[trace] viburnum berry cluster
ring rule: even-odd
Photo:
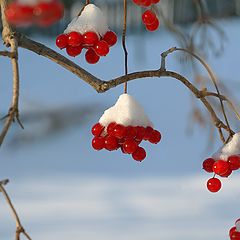
[[[236,219],[235,225],[236,226],[234,226],[230,229],[229,234],[230,240],[240,240],[240,219],[238,219],[237,221]]]
[[[153,10],[147,9],[149,10],[144,11],[144,13],[142,15],[142,21],[148,31],[156,31],[158,28],[160,24],[160,22],[156,14]],[[144,7],[149,7],[160,2],[160,0],[133,0],[133,1],[136,5],[146,8]]]
[[[33,24],[43,27],[47,27],[55,23],[63,17],[64,11],[64,5],[58,0],[17,0],[12,2],[11,1],[8,6],[5,13],[8,21],[11,24],[15,26],[24,26],[35,25]]]
[[[204,170],[209,173],[214,173],[214,176],[214,177],[209,179],[207,182],[207,187],[209,191],[214,192],[218,192],[221,188],[221,182],[217,177],[216,179],[215,175],[217,175],[224,178],[229,177],[232,173],[234,171],[239,169],[240,167],[240,134],[236,133],[232,138],[231,141],[230,141],[217,151],[212,157],[205,160],[204,160],[202,165]]]
[[[148,118],[145,114],[143,109],[130,95],[126,94],[122,94],[114,106],[106,110],[98,122],[92,128],[93,139],[92,140],[92,147],[96,150],[100,150],[105,149],[109,151],[120,149],[125,154],[131,154],[133,159],[137,161],[143,161],[146,157],[146,152],[144,148],[139,146],[143,140],[148,141],[153,144],[159,143],[161,139],[161,135],[159,131],[153,129],[152,124]]]
[[[106,20],[103,14],[99,8],[92,4],[87,4],[84,8],[80,15],[71,22],[68,26],[64,33],[58,36],[56,40],[56,45],[61,49],[66,49],[67,54],[72,57],[75,57],[81,54],[82,51],[85,47],[86,51],[85,56],[86,61],[90,64],[95,64],[99,61],[101,57],[107,56],[109,52],[111,47],[115,45],[117,41],[117,36],[114,32],[109,30],[107,25]]]

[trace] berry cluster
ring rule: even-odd
[[[229,232],[229,236],[231,240],[240,240],[240,233],[238,228],[240,224],[240,219],[239,219],[235,222],[235,226],[231,228]]]
[[[232,155],[228,157],[227,161],[223,160],[214,160],[213,158],[209,158],[203,161],[203,168],[206,172],[211,173],[213,173],[221,177],[227,177],[231,175],[232,171],[237,170],[240,168],[240,155]],[[221,188],[221,181],[217,178],[213,177],[208,180],[207,185],[208,190],[212,192],[218,192]]]
[[[57,37],[56,42],[57,48],[58,46],[61,50],[62,49],[66,48],[66,51],[69,56],[75,57],[81,54],[83,48],[87,49],[85,56],[86,61],[90,64],[95,64],[99,61],[100,57],[106,56],[109,52],[110,51],[110,47],[116,44],[117,40],[117,35],[112,31],[107,31],[102,38],[97,33],[92,31],[86,32],[82,35],[81,33],[75,31],[67,34],[62,34]]]
[[[133,159],[137,161],[142,161],[146,158],[146,153],[145,149],[139,146],[142,141],[144,140],[148,141],[153,144],[159,143],[161,139],[161,135],[159,131],[155,130],[151,126],[146,127],[138,126],[126,126],[112,122],[105,127],[99,123],[96,123],[92,128],[92,133],[94,137],[92,141],[92,147],[96,150],[100,150],[105,149],[109,151],[120,149],[125,154],[131,154]]]
[[[146,10],[142,15],[142,21],[148,31],[153,31],[157,30],[160,24],[159,20],[156,14],[151,10]],[[141,6],[142,7],[150,7],[152,5],[156,4],[160,2],[160,0],[133,0],[133,2],[137,5]]]
[[[50,0],[49,2],[43,1],[39,1],[39,3],[35,5],[31,5],[23,4],[17,1],[9,4],[6,10],[6,16],[9,23],[16,26],[27,26],[35,24],[42,27],[47,27],[53,24],[59,20],[60,19],[61,19],[64,13],[64,5],[58,0]]]

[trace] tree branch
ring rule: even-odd
[[[0,0],[1,8],[2,23],[3,27],[2,36],[4,43],[7,47],[11,47],[11,53],[12,57],[11,58],[13,77],[13,89],[11,106],[7,115],[6,118],[3,129],[0,135],[0,146],[1,146],[8,131],[13,121],[16,119],[22,128],[23,127],[19,119],[18,105],[19,97],[19,76],[18,55],[18,44],[17,40],[14,35],[14,33],[11,27],[8,23],[5,14],[6,7],[7,5],[6,0]]]
[[[20,240],[20,236],[21,234],[25,235],[28,240],[31,240],[31,238],[28,234],[24,229],[22,225],[19,217],[14,207],[10,198],[3,185],[5,185],[10,181],[8,180],[2,180],[4,181],[0,181],[0,193],[1,191],[3,195],[6,201],[6,202],[10,208],[13,216],[15,220],[16,224],[16,227],[15,240]]]
[[[221,129],[225,129],[227,131],[232,135],[234,132],[218,118],[214,110],[201,91],[196,88],[193,84],[189,82],[186,78],[175,72],[170,71],[166,71],[165,63],[165,59],[168,53],[172,52],[173,48],[168,50],[162,54],[161,68],[157,70],[152,70],[137,72],[132,73],[125,75],[106,81],[100,79],[96,77],[60,54],[42,44],[29,39],[18,32],[17,36],[18,42],[20,47],[27,49],[37,54],[48,58],[59,65],[63,67],[74,74],[94,88],[98,93],[102,93],[107,91],[124,83],[134,80],[151,77],[171,77],[176,79],[183,83],[196,97],[200,99],[210,114],[213,124],[218,128],[220,135],[221,140],[224,142],[224,137],[222,133]]]

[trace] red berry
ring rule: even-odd
[[[153,24],[156,20],[157,18],[155,13],[150,10],[146,10],[142,15],[142,20],[145,25],[149,25]]]
[[[142,1],[142,6],[147,7],[148,7],[152,4],[151,1],[152,0],[146,0]]]
[[[111,135],[116,124],[115,122],[111,122],[107,127],[107,132],[110,136]]]
[[[126,128],[126,132],[125,139],[134,139],[135,138],[137,134],[137,130],[136,127],[131,126],[127,126]]]
[[[132,155],[133,159],[137,161],[143,161],[146,157],[146,152],[144,148],[138,146],[136,150]]]
[[[88,49],[85,55],[85,57],[86,61],[90,64],[95,64],[99,61],[100,57],[97,55],[93,49]]]
[[[123,151],[128,154],[132,154],[133,153],[137,150],[138,146],[137,142],[136,142],[133,140],[129,139],[125,141],[123,145]]]
[[[87,32],[83,34],[83,44],[89,46],[94,46],[99,40],[99,36],[94,32]]]
[[[159,131],[155,130],[154,129],[150,135],[149,139],[149,143],[150,142],[154,144],[156,144],[160,142],[161,138],[161,133]]]
[[[69,32],[68,39],[68,45],[72,46],[74,47],[79,46],[81,45],[83,41],[83,37],[80,33],[76,32],[71,32],[70,34]]]
[[[236,232],[233,232],[231,236],[230,235],[231,240],[240,240],[240,232],[234,231]]]
[[[103,40],[99,40],[101,41],[98,41],[94,47],[94,49],[97,55],[102,56],[106,56],[109,52],[109,46],[107,42]]]
[[[156,18],[156,20],[153,24],[149,25],[146,25],[146,29],[149,31],[153,31],[157,30],[160,24],[159,20]]]
[[[154,129],[151,127],[149,126],[145,128],[145,133],[143,139],[145,140],[149,140],[150,137]]]
[[[63,34],[59,35],[56,39],[56,44],[58,48],[63,49],[67,47],[68,43],[68,36],[66,34]]]
[[[220,160],[216,161],[213,165],[213,172],[219,175],[225,174],[228,170],[229,169],[229,165],[228,162],[227,162],[223,160]]]
[[[75,57],[79,55],[80,53],[81,55],[82,50],[82,46],[73,47],[71,46],[67,46],[66,49],[67,54],[70,56]]]
[[[91,131],[94,136],[100,136],[104,128],[105,127],[100,124],[101,123],[96,123],[92,128],[92,130]]]
[[[94,137],[92,141],[92,147],[96,150],[102,150],[104,148],[105,144],[105,138],[103,137]]]
[[[238,155],[233,155],[229,157],[228,158],[229,168],[232,170],[238,170],[240,167],[240,156]]]
[[[231,237],[234,232],[236,231],[236,227],[235,226],[233,227],[229,230],[229,236]]]
[[[117,40],[117,35],[112,31],[108,31],[108,33],[107,31],[103,37],[103,40],[107,42],[109,46],[112,46],[116,44]]]
[[[145,135],[146,128],[145,130],[145,128],[141,126],[137,126],[136,128],[137,132],[136,136],[136,140],[141,141],[142,141]]]
[[[119,145],[118,143],[118,139],[116,137],[112,136],[107,136],[105,139],[105,148],[110,151],[112,151],[118,149]]]
[[[215,178],[210,178],[207,182],[207,187],[210,192],[218,192],[221,188],[221,181],[219,179]]]
[[[161,1],[159,0],[151,0],[152,5],[153,4],[156,4]]]
[[[230,169],[228,169],[227,172],[223,173],[225,174],[220,174],[219,176],[223,177],[227,177],[226,178],[230,176],[232,172],[232,170]]]
[[[113,133],[112,134],[119,139],[124,138],[126,134],[126,130],[125,126],[124,126],[120,124],[116,124],[113,130]]]
[[[142,1],[140,0],[133,0],[133,2],[137,5],[142,5]]]
[[[216,161],[212,158],[207,158],[209,159],[204,160],[202,164],[203,168],[205,171],[210,173],[213,172],[213,166],[215,162]]]

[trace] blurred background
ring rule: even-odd
[[[10,182],[6,187],[21,218],[25,228],[34,240],[46,239],[57,240],[69,239],[102,240],[155,240],[159,239],[172,240],[189,240],[228,239],[228,231],[240,214],[238,204],[240,195],[239,186],[240,177],[235,173],[229,178],[223,180],[223,189],[214,195],[206,190],[206,182],[211,176],[202,171],[202,161],[216,151],[222,144],[208,114],[199,101],[182,85],[174,79],[166,78],[141,79],[129,83],[129,93],[142,105],[157,129],[162,132],[162,140],[160,144],[153,146],[146,144],[147,158],[140,164],[119,152],[94,151],[91,146],[91,128],[99,119],[105,109],[113,105],[123,91],[123,85],[99,95],[89,86],[72,74],[49,60],[23,49],[19,49],[19,56],[21,80],[20,114],[25,130],[14,124],[1,148],[0,159],[0,179],[9,178]],[[240,0],[162,0],[155,8],[162,22],[159,30],[153,33],[147,32],[141,22],[142,8],[128,1],[129,14],[127,36],[127,46],[129,53],[129,72],[151,69],[157,69],[160,65],[160,53],[174,46],[184,47],[201,55],[210,65],[217,76],[221,92],[231,98],[238,108],[240,82],[239,82]],[[101,79],[108,80],[124,74],[124,57],[120,39],[122,29],[123,1],[93,1],[105,12],[111,29],[119,34],[118,44],[112,48],[110,54],[95,65],[88,65],[82,55],[71,60]],[[63,32],[68,23],[82,8],[84,1],[67,1],[65,14],[62,20],[48,28],[31,27],[18,29],[29,37],[46,45],[66,56],[65,51],[58,50],[55,44],[56,36]],[[206,87],[210,90],[214,90],[206,72],[199,64],[184,54],[177,53],[167,57],[167,69],[179,72],[200,88]],[[10,60],[0,57],[0,108],[1,116],[6,115],[11,99],[12,76]],[[0,239],[12,239],[15,231],[14,222],[2,197],[0,203]],[[232,128],[238,132],[239,122],[229,109],[228,114]],[[221,118],[220,108],[217,101],[209,98]],[[6,49],[1,44],[0,50]]]

